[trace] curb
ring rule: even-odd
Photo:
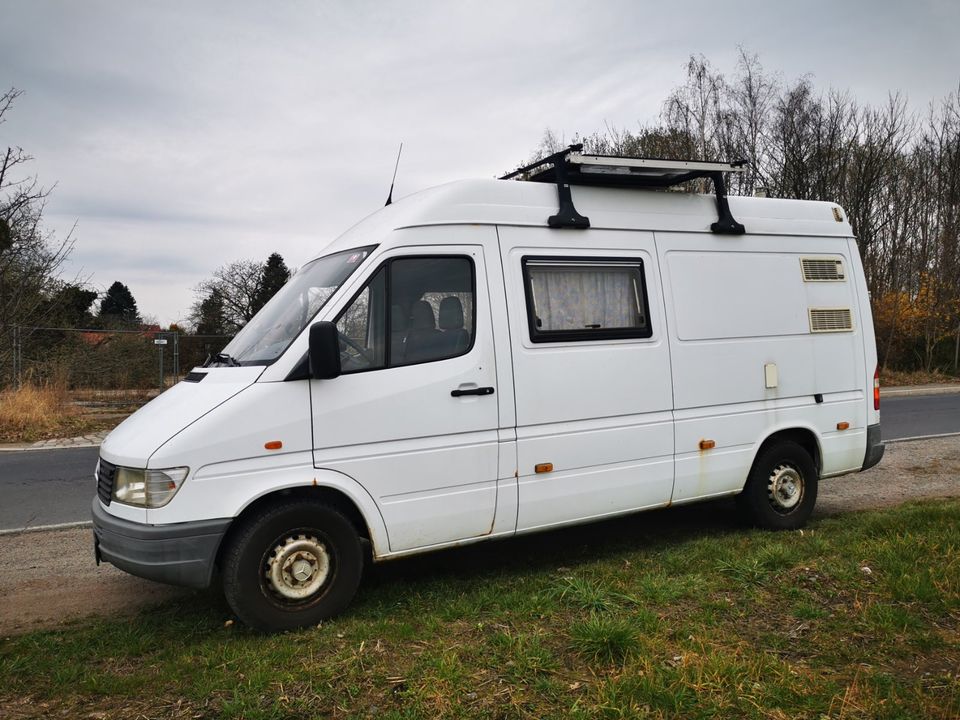
[[[955,384],[920,386],[903,386],[881,387],[881,399],[887,397],[933,395],[956,394],[960,393],[960,383]]]
[[[33,526],[29,526],[21,528],[4,529],[0,529],[0,537],[50,531],[63,530],[92,527],[92,521],[78,521],[74,522],[63,523]]]
[[[960,432],[951,432],[947,433],[919,436],[914,436],[881,440],[885,444],[889,444],[905,442],[910,442],[943,438],[956,437],[960,436]]]
[[[74,438],[67,438],[48,440],[27,444],[22,443],[14,444],[0,444],[0,453],[9,452],[21,452],[54,450],[99,447],[102,443],[106,433],[101,436],[82,436]]]
[[[74,449],[99,447],[101,442],[89,442],[82,444],[60,445],[41,446],[21,445],[0,445],[0,453],[47,451],[53,450]]]

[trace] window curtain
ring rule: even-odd
[[[596,326],[603,328],[637,327],[636,298],[633,285],[634,273],[628,270],[602,270],[598,269],[580,270],[531,268],[530,277],[541,331],[578,330]]]

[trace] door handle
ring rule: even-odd
[[[478,388],[466,389],[455,389],[450,392],[452,397],[457,397],[469,395],[476,395],[481,396],[494,394],[494,387],[476,387]]]

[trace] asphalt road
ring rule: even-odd
[[[96,490],[93,475],[99,452],[97,447],[0,453],[0,523],[0,530],[89,520],[90,505]]]
[[[881,398],[881,432],[883,439],[898,439],[910,437],[927,436],[960,432],[960,394],[944,394],[940,395],[887,397]]]
[[[81,448],[0,453],[0,530],[89,520],[89,509],[95,490],[93,475],[98,453],[98,448]],[[882,399],[881,411],[883,440],[960,432],[960,394],[887,397]]]

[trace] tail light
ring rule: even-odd
[[[880,385],[879,366],[875,370],[873,381],[873,401],[875,410],[879,412],[880,406]]]

